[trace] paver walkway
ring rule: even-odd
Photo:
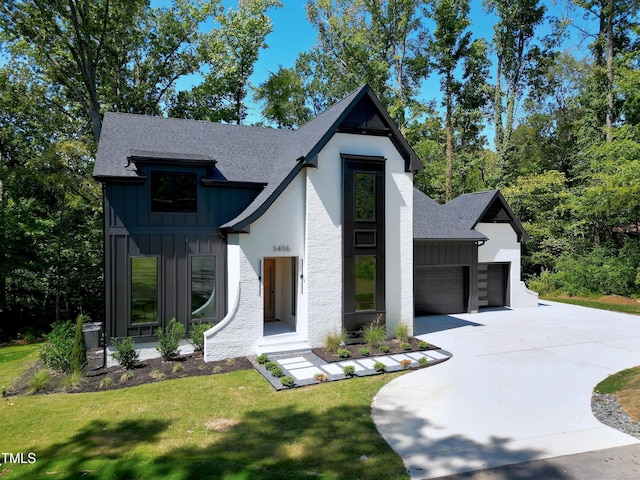
[[[609,374],[640,364],[640,317],[544,301],[541,307],[498,311],[484,311],[478,314],[417,318],[415,328],[417,337],[436,344],[454,354],[452,359],[435,368],[416,371],[395,379],[380,390],[373,403],[373,417],[380,432],[396,452],[401,455],[412,479],[425,479],[528,461],[634,444],[639,440],[599,423],[591,413],[590,402],[593,387]]]
[[[420,358],[426,358],[429,365],[447,360],[451,355],[441,350],[422,351],[362,358],[328,363],[309,351],[269,355],[270,360],[278,363],[283,370],[285,375],[289,375],[294,378],[297,386],[303,386],[318,383],[313,377],[317,374],[325,374],[328,381],[341,380],[346,378],[343,372],[344,366],[354,366],[355,376],[362,376],[379,374],[374,369],[374,364],[379,361],[386,366],[388,372],[404,369],[400,362],[405,359],[411,361],[410,368],[418,368]],[[259,364],[256,369],[277,389],[284,388],[277,379],[268,372]]]

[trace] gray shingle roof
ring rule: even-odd
[[[282,130],[259,127],[250,127],[197,121],[114,113],[105,114],[94,170],[94,178],[105,181],[131,180],[139,177],[135,163],[128,161],[144,152],[144,157],[171,160],[188,160],[190,164],[215,161],[217,168],[224,178],[230,181],[264,183],[268,184],[253,202],[237,217],[221,227],[228,230],[248,231],[249,225],[263,213],[303,166],[312,165],[317,166],[317,155],[330,139],[346,116],[365,95],[369,97],[381,114],[391,126],[391,137],[405,157],[407,170],[420,170],[422,166],[418,158],[386,113],[368,85],[364,85],[297,130]]]
[[[414,188],[413,224],[414,228],[413,235],[414,239],[432,240],[439,240],[446,241],[450,240],[469,241],[477,241],[488,240],[485,236],[475,230],[456,215],[446,209],[446,205],[439,204],[422,192]]]
[[[283,139],[295,133],[289,130],[239,126],[199,121],[107,112],[105,116],[94,169],[94,177],[99,180],[105,178],[118,178],[129,179],[137,177],[135,166],[126,160],[132,155],[138,155],[142,152],[149,156],[156,156],[161,158],[190,159],[200,158],[217,161],[217,167],[227,180],[234,181],[265,182],[273,169],[273,163],[278,157],[276,153],[281,147]]]

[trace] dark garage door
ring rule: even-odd
[[[467,291],[465,287],[467,283],[467,267],[461,266],[454,267],[415,267],[414,272],[414,307],[416,315],[462,313],[467,312]]]
[[[493,264],[479,264],[478,286],[479,298],[479,305],[489,307],[501,307],[507,305],[507,287],[509,264],[499,263]]]

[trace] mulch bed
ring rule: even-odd
[[[235,371],[252,369],[253,365],[247,358],[242,357],[220,361],[204,363],[202,353],[181,356],[172,361],[164,361],[161,357],[142,361],[132,370],[133,376],[128,379],[124,379],[125,370],[119,366],[112,367],[86,372],[86,377],[80,386],[65,388],[62,384],[63,376],[54,373],[51,385],[37,393],[42,394],[61,392],[72,393],[79,393],[112,390],[168,380],[197,376],[211,375]],[[25,372],[19,381],[6,391],[6,395],[25,395],[29,388],[29,380],[35,371],[42,368],[42,364],[38,361]],[[111,379],[106,381],[107,376]]]
[[[384,352],[377,348],[372,348],[368,345],[363,343],[343,345],[340,348],[348,349],[351,354],[348,358],[342,358],[336,353],[328,351],[325,347],[312,349],[313,353],[328,363],[343,361],[350,359],[356,359],[377,356],[432,350],[439,350],[437,346],[430,344],[428,348],[422,348],[419,346],[420,340],[410,336],[408,343],[412,346],[409,350],[401,347],[401,341],[397,339],[386,340],[384,344],[390,347],[389,352]],[[358,351],[362,348],[366,348],[370,350],[370,355],[363,355]]]

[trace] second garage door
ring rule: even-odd
[[[468,294],[466,286],[468,282],[468,267],[460,266],[449,266],[445,267],[415,267],[414,272],[414,303],[416,315],[462,313],[467,312]]]

